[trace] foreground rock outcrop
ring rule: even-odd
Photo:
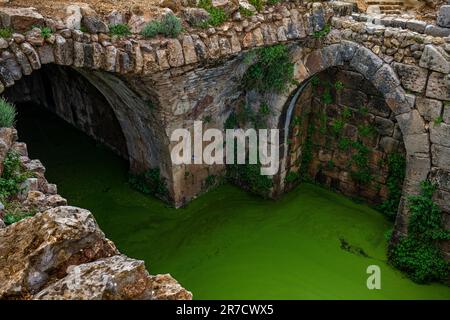
[[[98,226],[92,214],[86,210],[67,206],[50,209],[0,230],[0,299],[80,299],[84,300],[99,299],[192,299],[192,294],[184,289],[170,275],[150,276],[147,272],[143,261],[134,260],[120,254],[112,242],[108,240]]]
[[[31,176],[22,183],[19,193],[8,197],[5,204],[0,203],[0,299],[50,299],[54,300],[69,299],[89,300],[108,299],[192,299],[192,294],[186,290],[174,279],[169,275],[151,276],[146,269],[144,262],[132,259],[120,254],[115,246],[105,235],[99,227],[93,215],[88,210],[67,206],[67,201],[57,194],[56,186],[48,183],[44,177],[45,167],[37,160],[32,160],[28,158],[25,144],[17,142],[17,133],[15,129],[0,127],[0,177],[7,154],[13,152],[20,156],[20,166]],[[23,213],[32,216],[6,226],[2,219],[8,215],[12,216]]]
[[[90,263],[69,268],[67,276],[46,288],[33,297],[34,299],[45,300],[58,300],[62,299],[75,300],[93,299],[98,300],[119,300],[152,299],[177,300],[184,299],[188,300],[192,298],[191,294],[183,288],[169,275],[150,276],[145,268],[144,262],[135,260],[122,255],[119,255],[103,259]]]
[[[0,230],[0,299],[80,299],[84,300],[101,299],[192,299],[192,294],[184,289],[170,275],[150,276],[145,268],[144,262],[131,259],[120,254],[112,242],[106,238],[89,211],[73,207],[64,206],[51,209]]]

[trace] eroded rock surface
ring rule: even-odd
[[[106,239],[104,234],[99,228],[93,216],[89,211],[73,207],[58,207],[38,214],[32,218],[26,219],[0,230],[0,298],[25,298],[39,291],[48,281],[64,277],[68,266],[75,265],[118,254],[117,250],[112,242]]]
[[[192,294],[179,285],[170,275],[150,276],[146,269],[143,261],[134,260],[122,255],[118,255],[112,257],[99,260],[91,263],[70,267],[67,276],[46,288],[35,296],[34,299],[43,300],[58,300],[62,299],[79,300],[121,300],[154,299],[170,300],[175,299],[192,299]]]
[[[88,210],[67,206],[54,208],[0,230],[0,299],[44,299],[61,300],[70,299],[93,300],[105,299],[109,300],[140,299],[192,299],[192,294],[186,290],[174,279],[169,275],[150,276],[145,267],[144,262],[132,259],[120,254],[112,242],[108,240],[98,226],[92,214]]]

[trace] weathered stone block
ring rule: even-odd
[[[426,180],[430,171],[431,167],[431,158],[427,155],[407,155],[407,163],[405,175],[406,176],[405,181],[404,189],[404,193],[409,194],[415,194],[419,193],[421,189],[420,185],[422,181]]]
[[[442,27],[446,28],[450,28],[450,5],[444,5],[442,6],[441,6],[438,12],[437,20],[437,24]]]
[[[350,65],[367,78],[367,79],[372,80],[375,74],[378,70],[383,64],[383,61],[375,54],[371,50],[364,48],[360,48],[355,54],[351,60]]]
[[[417,67],[419,66],[410,65],[399,63],[393,63],[395,70],[399,76],[402,84],[405,89],[420,93],[424,91],[426,84],[428,72],[425,68]]]
[[[445,190],[450,192],[450,171],[443,170],[438,168],[433,168],[430,175],[430,181],[435,184],[436,184],[438,188]]]
[[[50,45],[45,45],[41,47],[38,47],[38,53],[41,63],[41,64],[45,64],[54,63],[55,61],[55,59],[53,49]]]
[[[419,33],[424,33],[427,24],[423,21],[411,19],[413,20],[407,20],[406,25],[407,29],[418,32]]]
[[[41,25],[45,25],[44,17],[40,14],[36,12],[34,8],[0,8],[0,17],[2,26],[6,27],[10,27],[14,30],[18,32],[25,32],[30,30],[34,26]]]
[[[20,45],[20,46],[23,52],[24,52],[28,59],[30,63],[30,64],[34,70],[37,70],[41,68],[41,64],[39,56],[34,48],[28,43],[25,42]]]
[[[430,126],[430,139],[432,143],[437,144],[448,147],[450,147],[450,125],[443,123],[439,124],[434,124]]]
[[[346,106],[355,108],[359,108],[362,106],[366,105],[368,101],[368,97],[367,96],[364,92],[355,90],[349,89],[344,88],[337,93],[337,99],[338,103],[342,106]]]
[[[92,34],[101,33],[106,33],[110,32],[108,27],[99,17],[95,16],[83,16],[81,23],[81,25],[85,27],[88,32]]]
[[[65,38],[59,35],[56,35],[56,39],[55,46],[54,50],[55,62],[60,65],[72,65],[73,61],[73,40],[69,39],[65,39]]]
[[[390,108],[388,107],[384,99],[380,97],[370,97],[367,106],[369,112],[381,117],[385,117],[385,118],[389,117],[389,116],[391,112]]]
[[[119,255],[108,258],[101,259],[97,261],[68,268],[68,273],[66,277],[57,281],[34,296],[35,300],[144,300],[167,299],[188,300],[192,299],[192,294],[179,285],[178,282],[168,275],[150,276],[147,271],[143,261],[134,260],[122,255]]]
[[[450,28],[443,28],[438,26],[432,25],[427,25],[425,29],[425,34],[427,34],[436,37],[446,37],[450,36]]]
[[[411,110],[410,112],[406,113],[396,116],[397,121],[401,129],[404,136],[408,135],[424,133],[426,131],[425,126],[425,124],[422,118],[417,110]]]
[[[386,64],[380,67],[373,77],[373,84],[382,94],[386,94],[394,90],[400,85],[400,81],[395,73],[389,65]]]
[[[380,135],[391,136],[393,132],[394,126],[394,122],[388,119],[377,116],[375,118],[375,127],[378,132]]]
[[[435,144],[432,144],[431,148],[432,156],[432,161],[433,165],[440,168],[445,170],[450,171],[450,148]]]
[[[99,258],[117,254],[116,248],[107,240],[95,221],[91,213],[85,210],[72,207],[60,207],[38,214],[32,218],[24,220],[0,231],[0,256],[8,256],[8,259],[0,259],[0,297],[19,297],[23,294],[35,293],[40,290],[50,277],[56,275],[64,275],[68,266],[91,261]],[[48,254],[52,251],[56,254]]]
[[[430,145],[429,138],[427,133],[424,133],[420,134],[413,134],[404,136],[404,141],[406,152],[411,155],[418,153],[429,153],[430,149]]]
[[[430,99],[419,96],[416,99],[416,107],[423,118],[427,121],[433,121],[438,118],[441,114],[442,108],[442,102],[438,100]]]
[[[450,124],[450,103],[444,103],[443,109],[444,107],[443,115],[443,119],[445,123]]]
[[[431,70],[443,73],[450,73],[450,57],[444,50],[439,47],[429,44],[425,46],[425,47],[420,60],[419,65],[422,67],[427,68]]]
[[[436,72],[432,72],[429,78],[427,87],[426,92],[426,96],[431,98],[435,98],[441,100],[450,100],[450,80],[449,75]]]
[[[185,62],[186,64],[190,64],[198,62],[198,60],[196,52],[194,43],[192,37],[188,35],[187,35],[183,37],[182,44],[184,54]]]
[[[398,86],[396,89],[384,95],[386,103],[393,112],[395,114],[399,114],[408,112],[414,107],[415,101],[415,97],[407,94],[401,86]]]
[[[380,139],[380,143],[379,144],[382,150],[387,153],[392,153],[397,152],[400,144],[399,141],[394,139],[390,137],[385,136]]]

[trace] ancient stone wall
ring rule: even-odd
[[[293,187],[298,183],[300,171],[304,165],[305,174],[317,182],[339,191],[348,196],[363,198],[374,204],[379,204],[390,198],[387,183],[389,172],[388,160],[390,155],[397,154],[404,159],[405,153],[402,135],[395,117],[391,117],[391,111],[378,91],[370,84],[364,81],[364,77],[357,72],[340,68],[332,68],[318,75],[299,97],[291,123],[287,180],[291,180],[287,188]],[[311,157],[308,163],[303,159],[307,156]]]
[[[284,128],[287,107],[299,85],[289,85],[282,94],[268,93],[259,96],[253,92],[245,93],[240,89],[240,78],[248,66],[243,62],[245,53],[254,48],[280,43],[289,45],[295,69],[295,80],[301,84],[320,72],[332,67],[348,65],[360,74],[380,92],[403,136],[407,161],[406,177],[404,187],[404,195],[417,193],[421,182],[432,175],[439,184],[437,199],[443,209],[447,208],[445,200],[450,190],[446,178],[450,171],[450,154],[447,105],[450,100],[449,80],[450,62],[450,39],[440,34],[426,32],[427,27],[412,19],[365,19],[362,15],[351,14],[352,5],[333,3],[314,3],[284,2],[276,6],[267,7],[251,17],[236,17],[216,28],[201,29],[189,28],[177,38],[158,37],[148,40],[137,34],[121,38],[107,34],[105,30],[92,30],[90,34],[68,28],[63,24],[34,15],[34,24],[47,24],[55,33],[44,39],[36,29],[14,34],[10,40],[0,39],[2,57],[0,64],[0,76],[3,87],[10,87],[23,76],[50,63],[74,67],[104,95],[112,107],[125,135],[131,165],[143,170],[158,165],[167,180],[171,197],[176,205],[184,204],[204,190],[204,180],[210,175],[223,173],[224,167],[209,168],[199,165],[195,167],[173,166],[170,160],[170,151],[173,145],[168,142],[172,129],[179,127],[189,127],[194,120],[213,119],[207,126],[221,127],[229,112],[244,95],[255,104],[265,101],[271,106],[273,114],[268,121],[268,128]],[[283,157],[280,177],[275,177],[274,196],[284,191],[284,183],[287,173],[287,145],[280,150]],[[407,213],[399,215],[398,230],[405,231]],[[18,14],[9,12],[10,20],[20,26]],[[321,33],[328,22],[332,28],[329,33]]]

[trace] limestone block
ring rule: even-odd
[[[393,63],[394,68],[400,78],[402,84],[405,89],[416,92],[423,92],[425,88],[427,79],[428,71],[424,68],[418,67],[418,66],[399,63]]]
[[[382,65],[383,61],[376,55],[368,49],[364,48],[360,48],[355,54],[351,60],[350,65],[367,78],[367,79],[372,80],[375,74]]]
[[[18,32],[25,32],[30,30],[33,26],[40,25],[44,25],[44,17],[40,14],[36,12],[34,8],[12,8],[2,7],[0,10],[0,18],[2,26],[6,27],[10,27],[14,30]]]
[[[385,64],[375,73],[373,79],[373,84],[382,94],[386,94],[396,89],[400,85],[400,81],[395,73],[389,65]]]
[[[450,5],[444,5],[439,8],[437,19],[437,24],[442,27],[446,28],[450,28]]]
[[[448,124],[443,123],[439,124],[434,124],[430,125],[430,139],[432,143],[441,145],[446,147],[450,147],[450,125]]]
[[[434,166],[439,167],[445,170],[450,171],[450,148],[435,144],[432,144],[431,148],[432,156],[432,162]]]
[[[442,103],[441,101],[418,96],[416,99],[416,107],[423,118],[427,121],[431,122],[438,118],[441,114],[442,108]]]
[[[442,49],[433,45],[429,44],[425,46],[425,47],[420,60],[419,65],[422,67],[430,69],[437,72],[446,73],[450,73],[450,56]]]
[[[118,254],[117,250],[111,242],[107,240],[89,211],[72,207],[59,207],[36,215],[32,218],[26,219],[0,231],[0,256],[8,256],[8,259],[0,259],[0,298],[20,298],[28,294],[38,292],[47,282],[50,278],[57,275],[64,276],[69,265],[75,265]]]
[[[122,255],[118,255],[109,258],[105,258],[97,261],[68,268],[68,272],[67,276],[46,288],[33,297],[37,300],[146,300],[144,299],[153,300],[157,299],[162,300],[188,300],[192,299],[192,294],[187,291],[172,278],[169,275],[152,277],[148,274],[143,261],[134,260]]]
[[[413,134],[417,134],[424,133],[426,129],[425,128],[425,124],[423,120],[418,111],[414,109],[407,113],[401,114],[396,116],[397,121],[401,129],[404,136]]]
[[[450,100],[450,80],[449,75],[436,72],[432,72],[429,77],[426,92],[426,96],[432,98],[443,100]]]

